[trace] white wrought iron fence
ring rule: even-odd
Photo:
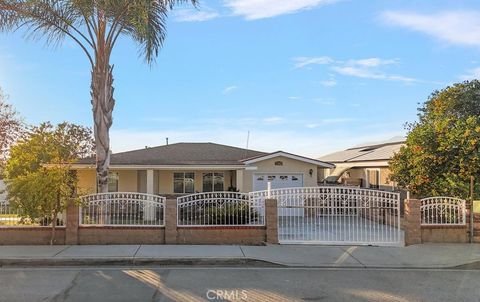
[[[249,194],[234,192],[209,192],[207,193],[198,193],[177,198],[177,225],[180,226],[202,227],[207,226],[262,226],[265,224],[264,211],[264,202],[251,202]]]
[[[165,217],[165,197],[150,194],[127,192],[117,192],[113,193],[104,193],[81,196],[80,220],[80,224],[85,225],[100,225],[123,226],[164,226]]]
[[[15,207],[10,204],[5,200],[0,201],[0,227],[25,226],[29,227],[36,226],[50,226],[52,221],[50,217],[31,217],[31,215],[36,216],[32,214],[28,215],[21,209]],[[57,226],[65,226],[65,213],[62,213],[57,216]],[[36,213],[33,210],[32,213]]]
[[[429,197],[427,198],[421,199],[421,221],[422,225],[466,225],[466,201],[462,199],[450,197]]]
[[[279,241],[285,243],[318,243],[341,244],[374,244],[378,245],[401,244],[400,217],[400,198],[399,193],[384,191],[341,186],[320,186],[318,187],[307,187],[275,189],[250,193],[251,199],[255,202],[271,198],[277,200],[278,208]]]
[[[359,207],[371,207],[396,208],[399,204],[399,193],[377,190],[365,189],[349,186],[328,186],[286,188],[252,192],[249,194],[252,201],[257,202],[263,201],[268,198],[276,199],[280,205],[284,205],[293,208],[297,207],[302,208],[317,208],[316,215],[321,216],[334,216],[338,215],[343,216],[353,216],[358,214]]]

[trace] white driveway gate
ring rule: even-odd
[[[374,245],[401,245],[403,240],[400,229],[400,198],[399,193],[350,187],[328,186],[313,187],[274,189],[270,191],[270,197],[276,199],[278,203],[278,222],[279,242],[285,244],[351,244]],[[268,191],[251,193],[265,198]]]

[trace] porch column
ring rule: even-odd
[[[238,191],[239,190],[240,192],[244,192],[243,187],[243,170],[236,170],[236,183],[235,185]]]
[[[144,207],[144,221],[154,221],[155,219],[155,207],[153,203],[149,202],[147,202]],[[147,179],[146,190],[147,194],[154,194],[154,170],[147,170]]]
[[[147,194],[154,194],[154,170],[147,170]]]
[[[369,188],[369,174],[366,168],[365,168],[363,172],[364,172],[364,179],[365,183],[361,185],[365,188]]]

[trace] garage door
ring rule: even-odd
[[[255,173],[253,176],[253,187],[254,191],[266,190],[269,182],[271,182],[272,189],[286,188],[297,187],[303,187],[303,174],[298,173],[292,174],[284,174],[270,173],[272,174],[264,173]]]

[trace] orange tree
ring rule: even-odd
[[[408,134],[405,146],[389,161],[392,172],[390,178],[413,193],[418,196],[432,196],[445,195],[465,198],[469,196],[469,187],[471,175],[478,180],[480,176],[480,81],[474,80],[456,84],[439,91],[435,91],[419,109],[419,120],[407,125]]]

